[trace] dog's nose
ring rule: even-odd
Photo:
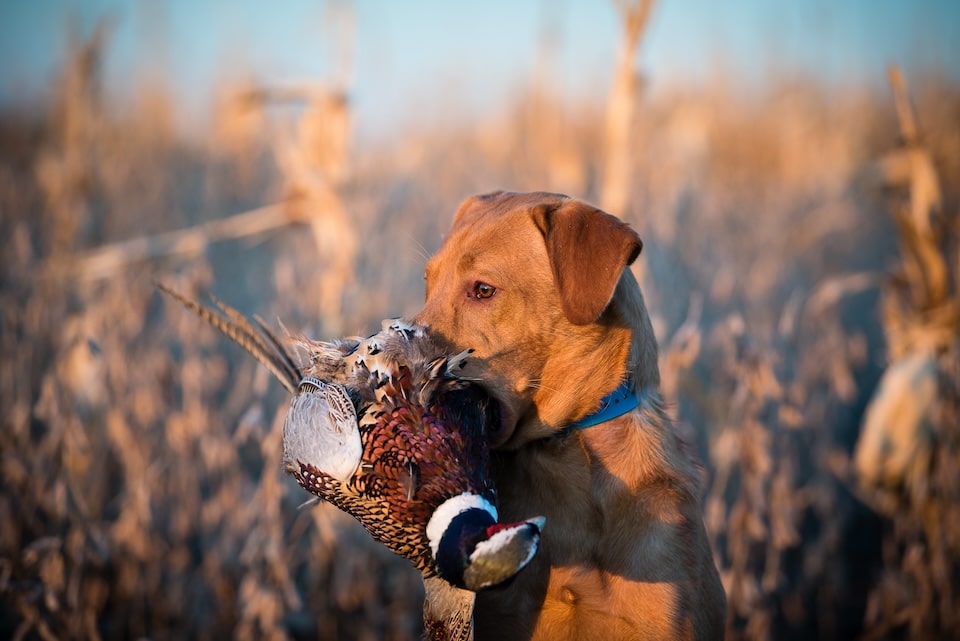
[[[449,324],[449,319],[445,318],[445,314],[440,305],[431,303],[426,305],[414,318],[413,322],[422,327],[434,342],[443,349],[449,352],[457,352],[474,346],[470,345],[461,347],[450,339],[445,329]]]

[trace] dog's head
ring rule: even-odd
[[[501,432],[491,437],[495,446],[513,447],[549,434],[597,409],[601,399],[629,375],[637,387],[657,386],[656,344],[640,291],[628,267],[640,253],[642,244],[636,233],[622,221],[586,203],[557,194],[497,192],[467,199],[456,213],[452,229],[426,269],[426,302],[417,320],[429,326],[433,335],[454,349],[475,349],[467,376],[479,378],[502,405],[504,420]]]

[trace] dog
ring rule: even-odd
[[[465,376],[479,379],[500,405],[500,424],[487,436],[495,449],[494,474],[502,520],[516,520],[533,513],[547,516],[539,556],[508,585],[479,593],[475,609],[476,640],[509,640],[722,639],[727,601],[712,555],[699,504],[699,464],[670,422],[660,396],[656,341],[639,287],[629,267],[641,252],[642,240],[625,222],[582,201],[558,194],[496,192],[468,198],[456,212],[451,230],[426,267],[426,300],[416,319],[450,350],[474,349]]]

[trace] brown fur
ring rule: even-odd
[[[480,378],[504,407],[503,426],[491,439],[499,449],[495,473],[502,517],[509,520],[535,513],[548,517],[539,556],[511,584],[477,595],[476,639],[720,639],[724,633],[725,597],[712,557],[698,502],[698,468],[661,407],[655,339],[639,288],[629,268],[642,246],[634,231],[617,219],[582,202],[551,193],[514,194],[499,192],[469,199],[458,210],[452,230],[427,267],[427,298],[418,320],[454,349],[476,349],[464,375]],[[637,410],[597,426],[565,433],[562,428],[598,409],[601,399],[628,376],[645,400]],[[478,282],[497,288],[491,297],[476,296]]]

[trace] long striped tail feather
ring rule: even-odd
[[[241,347],[269,370],[290,393],[295,393],[303,375],[289,350],[261,318],[255,316],[256,328],[240,312],[211,295],[213,301],[222,313],[187,298],[161,282],[155,282],[155,286],[214,327]]]

